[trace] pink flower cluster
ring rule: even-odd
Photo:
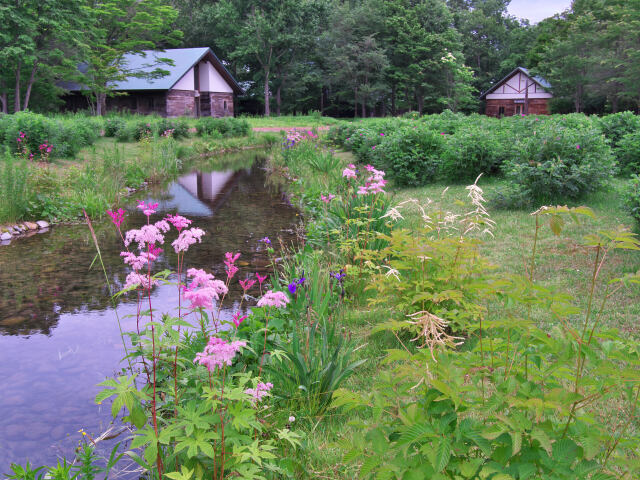
[[[355,169],[351,168],[347,167],[349,168],[345,168],[342,173],[342,176],[348,179],[354,179],[357,177]]]
[[[253,286],[256,282],[256,280],[247,278],[248,279],[243,280],[239,280],[239,283],[243,289],[244,292],[246,292],[253,287]]]
[[[137,208],[143,211],[144,214],[148,217],[156,212],[157,206],[158,208],[158,203],[151,204],[153,203],[149,202],[147,205],[142,199],[138,204]]]
[[[267,383],[259,382],[254,389],[250,388],[243,391],[252,398],[252,402],[254,405],[261,401],[263,397],[265,397],[273,387],[273,383]]]
[[[141,286],[143,289],[148,290],[153,286],[158,284],[157,280],[151,278],[147,275],[143,275],[135,271],[128,274],[125,281],[124,289]]]
[[[372,175],[367,178],[365,185],[359,187],[357,194],[364,195],[372,193],[376,194],[379,193],[386,193],[383,189],[387,182],[384,178],[386,172],[379,170],[375,169],[372,165],[368,165],[365,167]]]
[[[205,366],[210,372],[214,372],[218,368],[222,368],[226,365],[230,366],[234,357],[241,348],[246,346],[246,341],[238,341],[228,342],[223,339],[216,337],[211,337],[203,352],[197,353],[194,362]]]
[[[51,153],[53,146],[45,142],[44,144],[39,145],[39,150],[42,152]]]
[[[189,285],[184,289],[183,298],[191,303],[188,308],[194,309],[198,308],[213,309],[213,300],[219,300],[220,295],[224,295],[228,292],[228,288],[224,282],[215,279],[213,275],[201,269],[190,268],[187,272],[187,277],[193,279]]]
[[[233,277],[238,270],[238,267],[234,264],[241,255],[239,252],[235,254],[226,251],[224,263],[226,267],[225,270],[229,279],[233,278]]]
[[[326,196],[322,194],[321,195],[321,201],[327,204],[331,202],[336,196],[332,194],[330,194]]]
[[[174,215],[168,214],[165,220],[170,223],[180,232],[184,228],[190,225],[192,222],[191,220],[179,215]]]
[[[125,210],[121,208],[118,209],[118,210],[114,212],[109,210],[106,212],[111,218],[113,223],[119,228],[121,225],[124,219],[125,214]]]
[[[243,316],[241,312],[237,312],[232,315],[232,321],[236,328],[239,328],[240,324],[247,318],[248,318],[248,315],[244,314]]]
[[[20,143],[22,142],[25,137],[26,136],[24,132],[20,131],[19,134],[19,135],[16,139],[17,142]]]
[[[169,130],[165,130],[161,135],[163,137],[171,137],[174,133],[175,129],[167,129]]]
[[[257,303],[257,307],[272,306],[276,308],[280,308],[284,307],[288,304],[290,300],[284,292],[278,291],[274,292],[270,289]]]
[[[201,240],[205,233],[202,229],[195,227],[186,230],[180,231],[179,236],[172,244],[176,253],[187,251],[189,247],[197,242],[201,244]]]
[[[167,222],[162,220],[153,224],[144,225],[139,229],[133,229],[126,232],[124,244],[128,247],[131,243],[136,242],[141,250],[144,250],[147,245],[164,244],[164,236],[162,232],[166,233],[169,229]]]

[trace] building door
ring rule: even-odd
[[[516,104],[515,107],[515,115],[521,115],[523,112],[523,105],[521,104]]]
[[[500,105],[498,113],[498,117],[503,117],[505,113],[505,107]]]

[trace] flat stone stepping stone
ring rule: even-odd
[[[6,240],[10,240],[12,239],[12,235],[10,233],[6,232],[5,232],[0,235],[0,240],[4,241]]]
[[[49,227],[49,223],[45,221],[41,220],[40,220],[36,222],[36,223],[39,228],[47,228]]]
[[[30,230],[36,230],[38,229],[38,225],[36,223],[32,222],[25,222],[24,225]]]

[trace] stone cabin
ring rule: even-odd
[[[525,114],[548,115],[549,111],[548,101],[554,96],[550,93],[551,86],[546,80],[538,76],[531,76],[528,70],[522,67],[518,67],[480,96],[485,102],[485,112],[487,116],[499,117]]]
[[[159,68],[170,73],[159,78],[145,78],[131,77],[115,86],[114,91],[123,94],[108,97],[106,101],[106,110],[142,114],[158,114],[164,117],[176,117],[180,116],[201,117],[207,116],[222,117],[234,115],[234,96],[243,93],[242,89],[210,48],[193,48],[171,49],[163,51],[146,51],[142,54],[127,54],[123,60],[126,69],[135,72],[151,72]],[[74,111],[87,108],[87,100],[83,93],[83,86],[65,81],[61,86],[70,92],[63,97],[66,109]],[[157,59],[170,59],[174,64],[159,63]]]

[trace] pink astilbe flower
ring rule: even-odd
[[[205,366],[211,373],[218,368],[223,368],[225,365],[230,366],[234,357],[241,348],[246,346],[246,341],[238,341],[228,342],[223,339],[215,337],[211,337],[203,352],[197,353],[194,362]]]
[[[118,210],[114,212],[110,210],[107,210],[107,214],[111,217],[113,223],[119,228],[121,225],[124,219],[125,214],[125,210],[121,208],[118,209]]]
[[[164,236],[161,234],[159,228],[155,225],[152,224],[148,225],[144,225],[139,229],[133,229],[126,232],[124,244],[128,247],[133,242],[137,242],[140,249],[144,250],[146,245],[153,245],[157,243],[162,244],[164,243]]]
[[[200,287],[211,288],[215,291],[218,296],[228,293],[228,288],[223,281],[215,279],[214,275],[208,273],[201,269],[190,268],[187,272],[187,276],[193,279],[188,288],[192,289]]]
[[[243,280],[238,281],[245,292],[252,288],[253,286],[256,282],[256,280],[252,279],[247,279]]]
[[[232,264],[232,265],[226,268],[225,270],[229,279],[233,278],[234,276],[238,271],[239,270],[238,267]]]
[[[358,189],[357,194],[361,195],[365,195],[369,193],[368,188],[367,186],[360,186]]]
[[[165,220],[171,223],[180,233],[183,228],[187,227],[193,222],[191,220],[179,215],[174,215],[168,214]]]
[[[137,208],[143,211],[144,214],[148,217],[156,212],[157,206],[158,208],[158,203],[151,204],[153,203],[149,202],[147,205],[142,199],[138,204]]]
[[[266,275],[262,276],[258,273],[256,273],[257,278],[260,286],[262,286],[263,282],[267,279],[268,276]]]
[[[254,390],[250,388],[243,391],[252,398],[252,402],[254,405],[261,401],[263,397],[269,394],[269,392],[273,387],[273,383],[267,383],[259,382]]]
[[[321,199],[324,203],[328,204],[329,203],[335,198],[335,195],[331,194],[330,194],[327,196],[321,194]]]
[[[348,179],[355,179],[356,177],[356,171],[350,168],[345,168],[342,173],[342,176]]]
[[[132,287],[137,287],[139,286],[146,290],[150,290],[150,287],[158,284],[157,280],[151,278],[150,281],[148,275],[142,275],[136,272],[131,272],[126,278],[124,289]]]
[[[172,244],[176,253],[187,251],[189,247],[197,242],[200,243],[202,238],[205,233],[202,229],[195,227],[187,230],[181,231],[178,237]]]
[[[168,232],[170,229],[170,227],[167,221],[163,220],[160,220],[156,222],[155,225],[158,229],[164,233]]]
[[[233,278],[233,277],[238,270],[238,267],[234,264],[240,256],[239,252],[235,254],[226,251],[225,255],[225,259],[224,263],[226,266],[225,270],[229,279]]]
[[[133,253],[127,251],[123,251],[120,255],[124,258],[124,263],[131,266],[136,272],[142,269],[144,265],[148,264],[148,260],[146,256],[137,256]]]
[[[285,307],[290,301],[288,297],[284,292],[278,291],[274,292],[270,289],[257,303],[257,307],[272,306],[278,308]]]
[[[190,268],[187,272],[187,277],[192,278],[191,284],[184,289],[183,298],[191,303],[188,308],[194,309],[201,308],[213,310],[213,300],[219,300],[220,296],[225,294],[229,291],[227,287],[222,281],[214,279],[213,275],[201,269]]]
[[[244,315],[243,316],[241,312],[237,312],[232,315],[232,321],[237,329],[240,325],[247,317],[248,319],[248,315]]]
[[[208,287],[196,289],[185,288],[183,295],[184,300],[191,302],[188,308],[192,309],[203,308],[209,310],[213,310],[213,299],[218,300],[219,298],[217,291],[214,288]]]

